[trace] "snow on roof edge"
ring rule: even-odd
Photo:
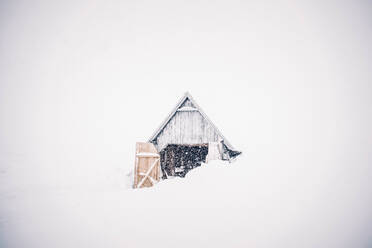
[[[156,138],[168,123],[176,113],[178,109],[188,97],[189,101],[190,100],[195,107],[200,113],[211,125],[216,131],[223,140],[226,146],[231,150],[236,151],[241,153],[242,152],[236,150],[230,143],[223,135],[210,119],[208,117],[198,104],[195,101],[189,92],[185,92],[184,96],[182,97],[178,103],[173,109],[168,116],[155,131],[148,141],[149,142],[153,142]]]

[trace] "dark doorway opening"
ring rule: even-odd
[[[188,145],[182,145],[170,144],[160,152],[161,166],[162,171],[163,175],[163,180],[170,176],[176,176],[183,177],[192,169],[201,165],[201,163],[206,161],[206,157],[208,153],[208,144]]]

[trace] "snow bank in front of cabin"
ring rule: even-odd
[[[351,214],[334,198],[330,201],[323,197],[324,187],[319,187],[313,182],[309,183],[301,173],[293,167],[293,175],[280,169],[283,165],[279,163],[270,167],[264,164],[250,164],[242,156],[233,163],[214,161],[196,168],[188,173],[185,178],[175,178],[162,181],[154,187],[139,189],[126,189],[124,184],[110,183],[112,177],[124,178],[124,173],[115,176],[113,171],[108,169],[104,175],[111,179],[95,187],[32,187],[1,191],[0,247],[15,248],[80,248],[84,247],[97,248],[108,247],[113,248],[134,247],[138,248],[159,247],[177,247],[181,248],[198,247],[302,247],[347,247],[349,229],[340,224],[341,217]],[[334,204],[340,207],[335,212]]]
[[[188,172],[184,178],[176,177],[160,181],[155,187],[159,187],[162,189],[168,187],[178,187],[181,189],[186,190],[186,188],[190,190],[195,188],[196,189],[207,188],[213,186],[218,186],[220,187],[226,185],[226,177],[228,177],[231,172],[231,168],[228,167],[235,165],[226,161],[215,160],[208,163],[202,163],[201,166],[195,168]]]

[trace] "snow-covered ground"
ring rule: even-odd
[[[125,176],[118,172],[116,185],[110,180],[92,187],[36,187],[38,186],[4,190],[2,183],[1,200],[1,247],[173,247],[204,247],[212,245],[218,247],[366,247],[371,229],[365,204],[369,202],[364,187],[368,187],[368,177],[362,182],[356,182],[353,175],[339,177],[338,170],[332,171],[320,168],[307,169],[300,165],[291,167],[291,172],[283,170],[285,161],[280,161],[274,166],[267,167],[262,164],[249,164],[243,158],[232,164],[214,161],[193,170],[184,179],[178,178],[162,181],[152,188],[137,190],[128,189],[119,181]],[[332,172],[333,176],[325,175]]]

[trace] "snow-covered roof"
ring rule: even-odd
[[[150,142],[154,141],[161,132],[177,112],[178,111],[198,111],[215,130],[219,136],[223,139],[224,144],[232,151],[236,151],[233,147],[229,142],[222,134],[205,113],[192,97],[189,92],[186,92],[175,107],[168,116],[162,123],[159,127],[153,134],[150,138],[149,141]],[[191,102],[194,107],[185,106],[181,107],[183,103],[188,100]]]

